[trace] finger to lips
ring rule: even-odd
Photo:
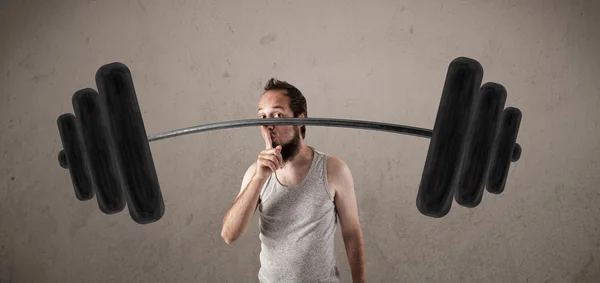
[[[261,131],[266,144],[266,149],[270,149],[274,147],[272,147],[272,142],[269,131],[268,131],[266,126],[261,126]]]

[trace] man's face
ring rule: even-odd
[[[285,126],[281,125],[267,126],[268,133],[270,133],[273,147],[282,146],[281,152],[284,162],[289,160],[299,152],[301,136],[300,129],[301,126],[287,125]],[[294,116],[292,111],[289,107],[290,103],[290,99],[284,95],[282,90],[271,90],[264,93],[259,102],[258,107],[258,115],[260,119],[269,118],[293,118]]]

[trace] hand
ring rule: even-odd
[[[269,133],[266,126],[261,126],[261,132],[266,144],[266,149],[261,152],[258,157],[257,161],[257,165],[256,169],[255,176],[266,179],[270,175],[275,172],[278,168],[282,168],[283,164],[283,159],[281,155],[281,144],[275,148],[272,147],[272,141]]]

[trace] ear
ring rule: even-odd
[[[299,115],[298,116],[297,118],[306,118],[306,113],[304,112]],[[301,128],[302,126],[306,126],[304,125],[299,125],[296,127]]]

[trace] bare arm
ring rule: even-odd
[[[331,156],[328,160],[327,171],[328,169],[328,184],[335,189],[335,200],[336,208],[340,221],[341,230],[346,252],[354,283],[362,283],[366,282],[366,267],[364,251],[364,241],[359,219],[353,179],[352,175],[347,165],[341,159]]]
[[[221,236],[227,244],[230,244],[243,236],[246,232],[259,203],[259,199],[260,191],[266,180],[254,174],[256,170],[256,162],[248,168],[243,178],[240,191],[233,203],[224,216]]]
[[[283,165],[283,160],[281,153],[282,146],[272,147],[272,141],[270,135],[266,126],[262,126],[260,129],[265,142],[266,149],[261,152],[258,157],[256,162],[249,167],[244,175],[240,191],[234,202],[225,215],[223,221],[223,227],[221,232],[221,236],[227,244],[231,244],[242,236],[247,232],[249,224],[258,206],[260,193],[263,186],[270,175]]]

